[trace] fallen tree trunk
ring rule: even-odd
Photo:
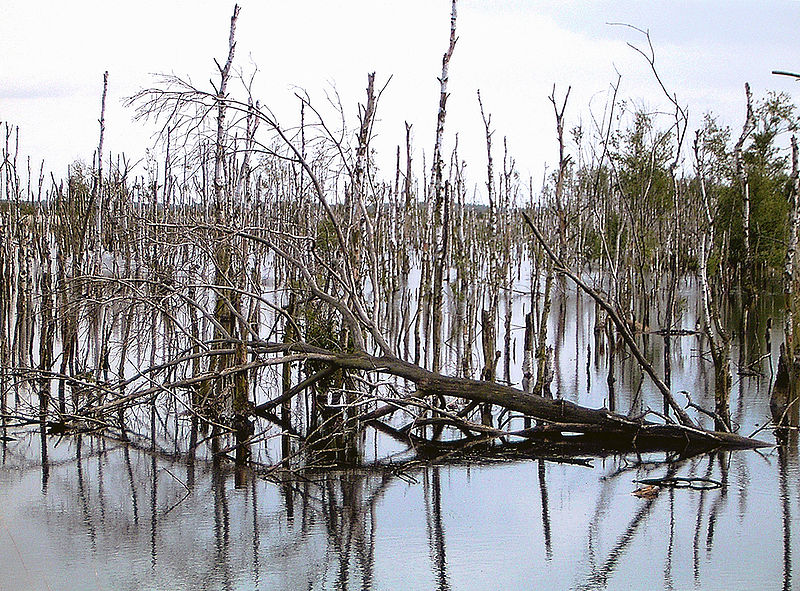
[[[402,398],[384,399],[385,405],[353,417],[357,424],[373,424],[406,405],[415,405],[429,397],[447,396],[468,401],[473,408],[480,404],[492,404],[536,420],[537,427],[511,431],[476,426],[461,418],[463,413],[451,415],[443,411],[431,410],[442,418],[449,418],[455,428],[484,437],[509,437],[550,444],[569,440],[571,444],[579,443],[596,450],[638,450],[699,451],[720,447],[731,449],[768,447],[768,443],[734,434],[707,430],[695,426],[669,422],[661,423],[621,415],[604,408],[596,409],[581,406],[563,399],[551,399],[498,383],[445,376],[391,356],[374,356],[364,352],[340,353],[302,343],[251,343],[252,350],[267,354],[260,361],[228,368],[228,372],[295,361],[314,360],[328,365],[274,400],[250,408],[250,414],[265,418],[292,432],[271,410],[310,386],[321,377],[340,370],[382,373],[414,383],[414,392]],[[167,392],[208,379],[207,373],[195,377],[144,389],[66,417],[77,424],[82,420],[100,421],[104,414],[116,412],[119,407],[131,405],[157,392]],[[583,436],[583,441],[577,441],[575,435]]]
[[[405,379],[415,384],[418,397],[445,395],[480,403],[492,403],[533,418],[541,423],[539,433],[593,433],[596,439],[607,440],[615,449],[623,442],[635,448],[640,447],[679,451],[689,447],[759,448],[770,446],[768,443],[732,433],[705,430],[697,427],[671,423],[656,423],[640,418],[630,418],[602,409],[587,408],[562,399],[550,399],[497,383],[445,376],[424,369],[411,363],[389,356],[377,357],[362,353],[337,354],[300,344],[290,346],[290,352],[308,354],[316,359],[324,360],[341,369],[379,372]],[[374,411],[367,418],[374,419]]]

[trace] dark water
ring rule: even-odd
[[[238,475],[228,465],[211,463],[203,452],[192,462],[94,437],[45,438],[44,450],[39,432],[10,429],[0,451],[0,590],[143,589],[781,589],[800,588],[800,477],[796,441],[786,448],[712,454],[682,460],[658,454],[582,458],[584,464],[537,460],[409,467],[395,471],[372,468],[276,482],[254,474]],[[551,317],[558,370],[554,386],[567,398],[593,406],[607,404],[606,361],[594,348],[592,328],[593,306],[567,292]],[[769,420],[770,361],[774,367],[778,336],[775,331],[768,357],[751,364],[767,351],[762,332],[756,331],[741,358],[757,374],[740,376],[735,362],[732,416],[746,436]],[[702,345],[695,336],[672,341],[673,390],[690,390],[694,401],[709,407],[713,401],[713,371],[701,357]],[[659,401],[631,363],[619,358],[616,405],[624,411],[638,404],[658,408]],[[653,499],[634,497],[638,479],[666,477],[707,478],[721,485],[709,490],[665,488]],[[366,463],[400,450],[370,431],[362,448]],[[694,328],[693,304],[688,299],[679,326]],[[651,335],[649,355],[661,360],[663,338]],[[274,451],[266,448],[256,455],[266,462]],[[767,429],[757,435],[772,443],[774,435]],[[739,360],[741,339],[737,339],[732,358]],[[521,348],[521,333],[515,332],[516,350]]]

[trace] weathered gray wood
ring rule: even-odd
[[[686,425],[653,423],[649,421],[622,416],[604,409],[587,408],[562,399],[550,399],[534,395],[512,387],[491,382],[444,376],[424,369],[416,365],[391,357],[375,357],[363,353],[349,354],[334,354],[300,344],[291,346],[293,352],[305,352],[318,359],[324,359],[343,369],[381,372],[409,380],[415,384],[419,395],[451,396],[481,403],[495,404],[516,412],[528,415],[540,421],[558,424],[564,431],[587,432],[600,426],[601,432],[613,437],[642,441],[659,438],[671,449],[695,446],[742,448],[767,447],[768,443],[731,433],[709,431]]]

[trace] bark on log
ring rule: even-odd
[[[622,416],[604,409],[587,408],[562,399],[553,400],[530,394],[512,387],[491,382],[444,376],[393,357],[374,357],[364,353],[336,354],[297,343],[290,351],[307,353],[343,369],[381,372],[414,382],[420,396],[441,395],[456,397],[480,403],[496,404],[546,423],[558,424],[561,431],[582,433],[599,430],[617,445],[624,441],[635,447],[645,447],[681,451],[687,448],[703,447],[748,448],[768,447],[768,443],[734,434],[705,430],[687,425],[663,424]]]

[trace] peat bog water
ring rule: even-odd
[[[787,447],[708,454],[684,459],[662,453],[510,460],[464,459],[399,467],[408,450],[368,428],[360,445],[364,468],[341,472],[314,472],[280,481],[252,472],[237,472],[230,463],[214,461],[204,445],[189,459],[93,436],[41,436],[38,430],[6,429],[0,452],[0,588],[21,591],[38,589],[454,589],[792,589],[800,585],[799,559],[800,472],[796,438]],[[595,351],[593,328],[594,303],[569,288],[555,296],[550,320],[556,367],[553,389],[568,399],[596,408],[607,403],[605,351]],[[769,389],[776,363],[779,321],[769,344],[764,337],[765,317],[780,318],[780,303],[765,302],[752,336],[744,338],[734,330],[732,414],[741,434],[749,435],[769,421]],[[713,407],[713,367],[699,357],[697,336],[672,338],[672,388],[692,392],[693,402]],[[617,364],[617,409],[639,404],[659,408],[658,396],[629,359]],[[694,480],[693,487],[664,487],[652,499],[633,496],[640,480],[667,476]],[[681,326],[692,330],[697,318],[695,291],[683,288]],[[275,438],[253,451],[255,459],[267,462],[281,452]],[[521,333],[515,308],[513,381],[519,379]],[[654,334],[649,337],[649,358],[663,360],[663,337]],[[772,432],[763,429],[756,437],[773,442]]]

